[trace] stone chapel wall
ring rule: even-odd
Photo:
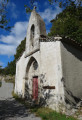
[[[69,103],[73,104],[78,102],[79,99],[82,99],[82,51],[81,51],[77,49],[72,46],[65,43],[61,43],[62,62],[63,74],[63,79],[62,79],[64,83],[65,95],[66,102]]]
[[[62,73],[61,58],[60,45],[60,41],[55,41],[57,42],[41,42],[40,45],[40,50],[41,54],[40,59],[41,60],[40,63],[41,64],[40,69],[40,74],[41,74],[40,78],[42,91],[41,90],[42,97],[43,95],[46,100],[47,105],[51,108],[57,110],[59,110],[59,103],[64,103],[64,96],[63,83],[61,82],[62,78]],[[55,86],[55,89],[43,89],[43,86]]]
[[[16,66],[16,70],[15,83],[15,93],[21,95],[19,96],[24,96],[24,92],[25,82],[25,76],[26,68],[26,64],[28,61],[28,59],[25,59],[24,55],[25,57],[25,52],[24,52],[20,59],[17,61]]]

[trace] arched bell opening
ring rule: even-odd
[[[30,33],[31,39],[31,45],[34,46],[34,40],[35,32],[35,28],[34,23],[31,27],[31,35]]]

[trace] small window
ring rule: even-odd
[[[33,47],[33,41],[35,32],[35,28],[33,24],[32,26],[31,29],[31,44]]]
[[[37,70],[38,66],[38,64],[35,60],[33,63],[33,66],[34,70]]]

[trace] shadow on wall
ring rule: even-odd
[[[49,89],[46,93],[46,90],[42,88],[42,91],[41,89],[43,96],[44,97],[40,97],[39,100],[38,105],[37,102],[32,99],[32,95],[29,94],[29,89],[27,84],[25,84],[25,100],[29,102],[31,106],[36,106],[36,104],[39,106],[43,106],[47,105],[47,100],[48,100],[52,97],[54,96],[52,95],[50,90]],[[40,93],[39,92],[39,94],[40,94]]]
[[[30,103],[32,101],[32,97],[29,93],[29,90],[28,85],[29,84],[25,83],[25,95],[24,96],[25,100],[29,101]]]
[[[81,101],[81,100],[82,99],[78,98],[75,96],[73,94],[67,87],[65,83],[65,81],[63,77],[62,79],[63,83],[65,92],[65,101],[68,105],[69,104],[73,106],[77,106],[75,105]]]
[[[62,42],[63,46],[67,49],[67,51],[71,52],[73,55],[81,61],[82,61],[82,50],[80,50],[74,47],[71,46],[73,45],[67,44]]]
[[[39,102],[38,103],[39,106],[43,106],[47,105],[47,101],[52,97],[54,97],[54,95],[50,92],[53,90],[47,89],[43,89],[43,82],[47,80],[45,80],[45,75],[41,74],[40,77],[40,83],[41,85],[39,87],[40,90],[38,92],[38,96],[39,94],[38,98]],[[31,91],[30,91],[29,87],[26,81],[25,86],[25,100],[29,102],[31,105],[32,106],[36,105],[37,102],[32,99],[32,94],[29,94],[33,92]],[[41,93],[40,94],[40,92],[41,92]],[[53,101],[52,100],[52,102],[53,102]]]
[[[82,73],[81,75],[82,67],[82,48],[81,50],[78,48],[74,47],[70,44],[69,44],[62,42],[62,43],[64,47],[63,46],[61,50],[62,58],[63,74],[64,78],[62,78],[63,86],[64,84],[65,95],[65,99],[66,103],[69,103],[71,105],[76,106],[77,103],[81,100],[82,94],[82,81],[81,83],[82,77]]]

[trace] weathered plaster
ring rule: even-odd
[[[36,49],[39,49],[39,41],[40,35],[42,35],[46,36],[46,30],[44,21],[42,19],[38,13],[37,14],[35,10],[33,10],[31,14],[28,26],[27,33],[27,35],[26,39],[27,37],[26,43],[26,47],[25,56],[29,56],[27,55],[32,52],[33,54],[33,51],[36,51]],[[34,37],[33,44],[34,44],[32,47],[31,42],[31,26],[34,25],[35,27]]]
[[[76,104],[81,98],[82,100],[82,52],[75,48],[70,45],[69,45],[65,43],[61,43],[62,59],[63,76],[64,87],[65,91],[65,98],[67,103]]]

